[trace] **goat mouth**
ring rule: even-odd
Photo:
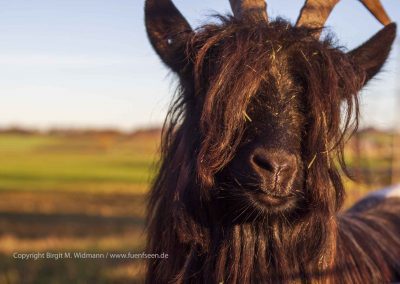
[[[253,196],[254,199],[265,206],[273,208],[278,209],[282,207],[290,207],[290,204],[294,204],[296,200],[296,196],[293,194],[274,194],[266,192],[256,192]]]

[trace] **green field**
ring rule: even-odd
[[[13,253],[36,252],[142,252],[144,247],[144,238],[145,195],[155,168],[160,131],[145,131],[130,135],[108,132],[59,132],[51,134],[42,134],[4,133],[0,134],[0,283],[113,283],[140,282],[143,274],[143,261],[137,260],[85,259],[37,260],[21,260],[13,258]],[[368,134],[366,138],[369,156],[360,158],[355,154],[354,143],[350,143],[346,151],[349,158],[349,164],[354,168],[358,167],[372,171],[383,169],[382,180],[376,179],[372,182],[361,185],[347,181],[349,192],[346,207],[369,191],[387,182],[387,169],[390,164],[390,155],[387,150],[390,143],[390,135],[376,134]]]
[[[159,133],[155,131],[133,135],[121,135],[113,133],[40,135],[0,134],[0,283],[104,283],[108,282],[121,283],[142,279],[143,262],[131,260],[127,261],[103,259],[95,260],[19,260],[13,258],[13,252],[142,252],[144,245],[144,232],[143,234],[145,194],[154,169],[159,138]]]

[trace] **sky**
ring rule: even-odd
[[[0,127],[27,127],[39,129],[64,128],[115,128],[127,130],[160,125],[165,117],[174,88],[175,77],[160,61],[149,44],[144,27],[143,0],[0,0]],[[369,85],[362,95],[362,125],[386,128],[395,126],[400,114],[400,84],[396,78],[400,78],[400,42],[397,38],[395,47],[383,73]],[[350,49],[360,45],[382,27],[357,0],[341,0],[326,23],[336,35],[340,44]],[[230,14],[229,0],[204,0],[200,1],[177,0],[173,1],[194,28],[204,24],[215,13]],[[304,1],[286,0],[268,0],[268,15],[273,18],[280,16],[294,23]],[[400,2],[396,0],[383,0],[382,2],[393,21],[400,22]]]

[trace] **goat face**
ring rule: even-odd
[[[228,212],[245,212],[245,218],[256,218],[279,213],[291,214],[296,211],[306,211],[317,208],[331,214],[340,207],[343,193],[334,158],[342,160],[343,140],[352,120],[357,124],[358,112],[357,93],[382,67],[387,58],[396,33],[396,24],[389,24],[363,45],[349,53],[335,46],[329,38],[319,41],[320,28],[293,25],[283,20],[268,22],[256,17],[219,17],[220,23],[207,25],[193,31],[174,5],[169,1],[146,1],[146,25],[151,43],[161,58],[179,77],[181,90],[178,105],[181,109],[181,120],[176,123],[183,134],[179,137],[186,142],[178,151],[187,151],[186,156],[194,154],[193,165],[179,161],[193,177],[196,188],[207,198],[212,198],[219,208]]]

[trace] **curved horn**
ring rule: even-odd
[[[248,17],[257,19],[261,19],[265,21],[268,21],[267,10],[266,11],[267,6],[266,2],[263,0],[229,0],[233,13],[236,18],[241,18]]]
[[[392,22],[391,20],[384,9],[380,1],[378,0],[360,0],[364,5],[375,17],[380,23],[386,26]]]
[[[296,26],[305,26],[315,28],[321,28],[323,27],[331,12],[335,6],[340,0],[306,0],[296,24]],[[381,2],[378,0],[359,0],[375,17],[379,21],[384,25],[387,25],[391,23],[390,19],[382,6]]]
[[[165,64],[169,66],[173,71],[178,72],[186,65],[186,59],[185,52],[187,39],[193,32],[193,31],[189,24],[172,2],[171,0],[146,0],[145,5],[145,23],[148,36],[153,47]]]
[[[325,23],[331,12],[335,6],[340,0],[307,0],[301,10],[300,15],[297,21],[296,26],[305,26],[315,28],[323,27]]]

